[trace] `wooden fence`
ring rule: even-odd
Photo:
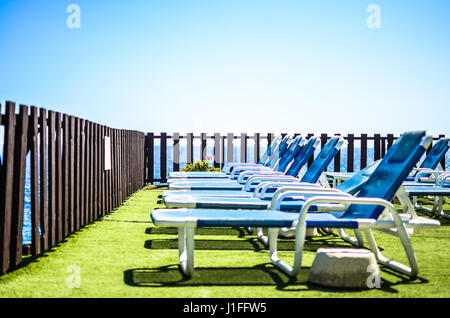
[[[235,148],[234,143],[235,140],[239,141],[240,162],[257,162],[262,155],[261,150],[263,143],[267,145],[272,141],[275,135],[272,133],[263,134],[259,133],[252,134],[242,133],[236,135],[232,133],[223,134],[215,133],[211,135],[204,133],[196,135],[189,133],[182,135],[175,133],[171,135],[164,133],[157,134],[150,132],[145,135],[145,169],[144,173],[146,183],[166,183],[168,172],[168,143],[172,143],[172,171],[180,171],[180,154],[181,142],[185,139],[186,149],[186,156],[184,159],[186,163],[192,163],[194,160],[194,140],[198,140],[199,146],[198,153],[198,157],[201,161],[207,157],[207,141],[212,140],[213,145],[211,157],[214,167],[222,167],[225,162],[233,161]],[[368,162],[369,156],[368,149],[373,148],[373,161],[382,158],[393,143],[399,137],[392,134],[388,134],[384,136],[380,134],[375,134],[371,136],[367,134],[355,135],[353,134],[343,135],[345,141],[344,146],[340,152],[334,157],[334,171],[338,172],[341,171],[341,155],[342,151],[346,151],[346,171],[351,172],[355,171],[355,162],[358,159],[360,169],[366,167]],[[157,146],[156,143],[159,143],[159,157],[156,158],[159,162],[160,177],[155,177],[155,150]],[[319,134],[322,147],[332,136],[325,134]],[[248,141],[253,140],[253,158],[249,158],[248,153]],[[359,158],[355,157],[355,145],[359,146]],[[315,135],[310,133],[305,135],[307,139]],[[441,165],[445,168],[445,158],[441,161]],[[434,140],[444,137],[446,135],[438,135]],[[297,133],[292,136],[297,136],[302,134]],[[286,136],[286,133],[282,133],[281,136]],[[313,161],[312,157],[309,164]],[[337,137],[341,134],[335,134]]]
[[[31,224],[31,244],[26,252],[32,255],[39,255],[55,246],[76,231],[112,211],[125,201],[131,194],[140,189],[147,183],[166,183],[168,168],[168,145],[172,145],[172,171],[180,170],[181,143],[186,142],[186,163],[194,162],[194,141],[199,140],[198,158],[206,159],[208,140],[213,142],[212,159],[214,167],[222,167],[225,162],[234,161],[235,141],[239,141],[239,153],[241,162],[258,161],[265,146],[273,140],[274,133],[237,134],[192,134],[143,133],[138,131],[115,129],[83,119],[40,108],[21,105],[17,108],[14,102],[6,102],[4,112],[0,103],[0,122],[3,150],[0,172],[0,275],[20,265],[24,252],[22,232],[24,220],[25,196],[26,184],[29,188]],[[354,171],[356,159],[360,162],[359,167],[364,168],[368,162],[368,148],[373,145],[373,161],[383,157],[396,138],[392,133],[385,136],[378,134],[372,136],[347,134],[344,138],[347,143],[334,159],[334,171],[341,171],[341,152],[346,151],[346,171]],[[155,178],[155,150],[159,146],[159,160],[160,178]],[[322,147],[331,136],[321,133],[320,137]],[[249,157],[248,149],[249,141],[253,144],[253,157]],[[360,158],[354,158],[356,145],[360,150]],[[306,134],[309,139],[314,134]],[[445,136],[439,135],[435,140]],[[445,159],[441,164],[445,167]]]
[[[16,105],[12,102],[6,102],[4,115],[0,103],[0,124],[4,127],[3,154],[0,177],[0,275],[22,263],[23,247],[22,229],[23,225],[27,155],[29,161],[31,204],[31,228],[32,236],[30,253],[36,256],[48,250],[82,227],[100,218],[120,205],[130,195],[144,186],[144,134],[137,131],[114,129],[83,119],[40,108],[21,105],[16,115]]]

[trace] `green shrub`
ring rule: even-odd
[[[198,160],[200,161],[195,161],[197,162],[187,164],[181,171],[221,171],[221,169],[219,168],[212,167],[208,161],[204,160]]]

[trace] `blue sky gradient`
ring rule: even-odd
[[[8,1],[0,0],[0,101],[10,100],[64,112],[114,127],[160,132],[225,132],[380,133],[400,133],[406,130],[429,129],[435,134],[450,134],[450,1],[414,1],[345,0],[341,1],[235,0],[135,1],[77,0],[66,1],[18,0]],[[81,29],[70,29],[66,26],[67,6],[73,3],[81,7]],[[367,6],[377,4],[381,9],[381,29],[371,29],[366,26]]]

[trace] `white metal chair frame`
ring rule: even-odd
[[[358,225],[357,230],[364,232],[370,249],[375,255],[378,262],[396,271],[412,277],[417,276],[419,269],[417,260],[413,250],[406,227],[438,227],[440,223],[434,220],[427,220],[423,218],[406,216],[402,217],[391,203],[385,200],[377,198],[338,197],[334,196],[321,195],[319,196],[314,196],[306,200],[299,214],[298,220],[292,224],[295,228],[295,248],[293,266],[289,265],[278,257],[277,248],[277,244],[279,228],[269,228],[269,234],[268,239],[271,262],[278,268],[288,275],[293,277],[298,275],[301,268],[306,229],[306,216],[311,207],[316,204],[327,203],[348,205],[352,204],[365,205],[376,205],[383,206],[390,215],[392,219],[357,219]],[[194,238],[194,234],[197,223],[195,218],[185,218],[183,226],[179,228],[179,258],[182,270],[185,275],[192,276],[194,269],[194,251],[195,247]],[[399,237],[408,260],[409,266],[400,263],[383,256],[379,250],[372,232],[373,229],[382,230]],[[286,190],[277,197],[274,207],[278,205],[284,198],[295,195],[307,195],[311,193],[304,190],[295,189],[293,190]]]

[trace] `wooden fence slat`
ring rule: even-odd
[[[360,158],[360,170],[364,169],[367,165],[367,134],[361,134],[361,143],[360,147],[361,151]]]
[[[147,136],[147,140],[148,156],[147,154],[148,160],[148,179],[153,185],[154,179],[154,133],[149,133]],[[121,167],[123,166],[123,162],[122,153],[121,154],[121,162],[122,166]],[[121,131],[121,147],[122,145],[122,139],[123,131]]]
[[[89,157],[88,155],[89,160],[88,183],[88,196],[89,200],[88,205],[88,223],[93,222],[94,218],[94,209],[95,195],[94,184],[95,186],[94,179],[94,170],[95,158],[94,153],[95,155],[94,142],[94,123],[90,122],[88,124],[88,149]]]
[[[10,255],[11,233],[13,202],[12,196],[13,192],[14,165],[15,139],[15,103],[7,101],[5,105],[5,114],[2,119],[5,127],[4,130],[4,145],[2,171],[2,187],[0,187],[1,201],[1,210],[4,212],[0,214],[0,223],[1,227],[0,231],[1,237],[1,269],[1,273],[5,273],[10,267]]]
[[[339,150],[335,156],[334,159],[334,171],[336,172],[340,172],[340,168],[341,154],[341,150]],[[335,134],[335,136],[340,136],[340,134]]]
[[[30,145],[30,153],[31,157],[30,166],[30,183],[31,205],[31,251],[33,255],[38,255],[41,251],[41,242],[39,230],[40,225],[39,180],[39,165],[38,160],[39,160],[38,137],[38,109],[34,106],[30,106],[30,114],[28,134]]]
[[[354,134],[348,134],[347,139],[348,146],[347,147],[347,172],[353,172],[354,170]]]
[[[174,133],[173,138],[173,153],[172,157],[173,161],[173,171],[179,171],[180,169],[180,137],[179,133]]]
[[[261,156],[260,149],[260,137],[261,139],[260,133],[255,133],[254,136],[254,163],[256,163],[260,160]]]
[[[56,231],[57,235],[56,242],[59,242],[63,240],[64,228],[64,207],[63,203],[64,199],[64,190],[63,176],[64,178],[63,169],[63,154],[62,156],[63,148],[62,144],[63,140],[63,136],[62,113],[56,113],[56,118],[55,122],[56,128],[56,175],[57,185],[56,198],[57,202],[56,227]]]
[[[220,144],[221,146],[221,140],[220,133],[214,133],[214,167],[216,168],[220,168],[221,166],[221,161],[220,157],[221,149]]]
[[[274,134],[272,133],[268,133],[267,136],[267,147],[271,144],[274,138]]]
[[[39,132],[39,159],[40,165],[39,169],[40,181],[40,227],[41,235],[40,241],[41,251],[46,251],[49,247],[49,229],[48,224],[49,220],[48,201],[48,194],[49,190],[48,185],[50,184],[48,168],[48,146],[47,111],[42,108],[39,111],[39,120],[38,122],[40,131]]]
[[[207,149],[207,144],[206,133],[201,133],[200,136],[200,160],[205,160],[207,153],[206,155]]]
[[[86,195],[85,197],[86,179],[85,171],[86,169],[86,157],[85,155],[86,151],[85,128],[86,122],[84,119],[80,119],[79,124],[79,159],[80,167],[79,172],[80,188],[79,197],[80,201],[79,206],[79,228],[82,228],[86,224],[85,217],[85,210],[86,206],[85,203]]]
[[[161,183],[165,183],[167,180],[167,133],[161,133],[160,148],[160,173]]]
[[[376,161],[380,159],[381,157],[381,139],[380,134],[375,134],[374,137],[374,161]]]
[[[322,133],[320,138],[321,142],[321,150],[324,147],[328,140],[328,136],[325,132],[323,135]],[[324,171],[327,171],[328,170],[326,167]]]
[[[186,159],[188,164],[194,162],[193,149],[193,142],[194,136],[193,138],[193,133],[187,133],[187,138],[186,136],[187,144],[187,159]]]
[[[105,141],[105,127],[102,125],[100,125],[99,152],[100,153],[99,160],[99,169],[100,177],[99,181],[100,199],[100,216],[104,216],[105,214],[105,208],[106,204],[105,199],[105,170],[104,166],[105,158],[105,149],[104,145]]]
[[[99,140],[98,142],[99,134],[99,125],[94,123],[93,130],[93,139],[94,155],[93,170],[94,182],[93,187],[94,191],[93,210],[93,220],[97,219],[99,215],[99,173],[98,169],[99,163]]]
[[[387,134],[387,149],[388,151],[393,144],[394,142],[394,135],[392,134]]]
[[[440,163],[443,169],[443,170],[447,170],[445,169],[446,167],[446,156],[443,156],[443,157]],[[445,135],[444,134],[440,134],[438,137],[439,139],[444,138],[445,138]]]
[[[233,146],[234,148],[233,141],[234,137],[233,133],[228,133],[227,136],[227,162],[233,162],[234,158],[233,157],[234,151]]]
[[[243,162],[247,162],[247,138],[248,138],[246,133],[241,133],[240,142],[240,161]]]
[[[81,192],[80,171],[81,167],[80,166],[80,119],[76,117],[74,119],[74,149],[73,153],[74,159],[74,176],[73,180],[74,192],[74,202],[73,206],[74,212],[73,231],[78,231],[80,227],[80,197],[81,199],[80,192]]]
[[[309,158],[308,163],[308,167],[310,167],[314,160],[314,154],[311,154],[313,155]],[[308,141],[310,138],[314,137],[314,134],[312,133],[308,133],[307,136]]]
[[[27,106],[20,105],[20,110],[16,125],[14,160],[13,196],[13,205],[11,245],[11,265],[16,266],[20,264],[22,257],[22,239],[23,241],[22,232],[23,222],[24,200],[25,185],[26,163],[27,150],[28,146],[27,142],[28,136],[28,122],[29,118]]]

